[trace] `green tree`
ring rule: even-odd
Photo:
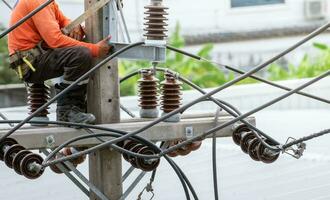
[[[11,69],[9,67],[8,53],[7,42],[7,38],[4,38],[0,39],[0,84],[6,84],[19,83],[20,81],[18,78],[18,77],[15,72]]]

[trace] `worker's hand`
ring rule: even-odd
[[[98,47],[99,45],[99,57],[104,57],[109,54],[110,51],[112,47],[109,43],[109,41],[111,38],[111,36],[109,36],[97,43]]]
[[[82,41],[85,35],[84,27],[83,27],[80,25],[77,26],[70,32],[68,36],[75,39],[79,41]]]

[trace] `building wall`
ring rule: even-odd
[[[285,0],[285,4],[275,4],[235,8],[231,8],[231,0],[205,0],[201,1],[181,0],[164,0],[165,4],[169,7],[169,29],[173,30],[177,22],[180,22],[183,34],[188,35],[205,34],[215,32],[236,32],[272,29],[282,27],[292,27],[323,23],[330,18],[330,0],[323,0],[328,6],[324,7],[326,15],[325,19],[321,20],[306,20],[304,5],[306,0]],[[244,42],[216,43],[213,56],[217,61],[221,61],[234,66],[252,66],[258,64],[269,57],[284,49],[298,40],[301,36],[285,38],[269,39],[258,40],[256,35],[256,39]],[[143,33],[143,28],[144,6],[148,4],[149,0],[133,0],[135,1],[124,0],[124,13],[127,21],[129,32],[134,41],[141,40]],[[57,0],[65,14],[69,17],[73,19],[80,15],[84,11],[83,0]],[[309,53],[312,51],[311,42],[288,57],[285,58],[291,62],[297,63],[305,53]],[[10,10],[0,1],[0,22],[6,25],[9,19]],[[330,43],[330,36],[326,35],[313,40],[319,42]],[[201,46],[188,47],[193,51],[197,51]],[[6,0],[13,6],[16,0]],[[250,2],[261,0],[249,0]]]
[[[243,7],[237,8],[231,8],[231,0],[205,0],[201,1],[181,0],[164,0],[165,4],[169,7],[170,19],[169,23],[172,30],[178,20],[180,21],[184,33],[197,33],[215,31],[236,31],[262,29],[268,29],[273,27],[294,26],[304,24],[314,23],[316,21],[309,21],[305,19],[304,8],[305,0],[285,0],[285,4],[275,4]],[[149,0],[141,0],[127,1],[124,1],[124,10],[130,32],[139,33],[142,31],[143,17],[144,6],[148,4]],[[83,12],[83,0],[57,0],[65,14],[72,18],[76,17]],[[7,26],[10,14],[10,10],[0,1],[0,22]],[[326,11],[327,18],[330,17],[329,9],[327,6]],[[11,5],[15,4],[16,0],[7,0]],[[328,5],[329,0],[322,0]],[[257,0],[249,0],[252,2]]]

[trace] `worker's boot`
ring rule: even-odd
[[[78,85],[73,88],[62,96],[57,100],[57,111],[56,109],[57,117],[57,121],[71,122],[75,123],[94,124],[96,119],[94,115],[89,113],[86,113],[86,92],[87,88],[86,85]],[[56,92],[57,94],[65,89],[68,85],[66,84],[61,83],[55,85]]]

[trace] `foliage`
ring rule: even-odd
[[[272,64],[269,68],[268,73],[269,71],[269,79],[274,81],[278,80],[297,79],[313,77],[317,76],[326,71],[330,70],[330,47],[324,44],[319,43],[315,43],[312,45],[320,51],[318,55],[313,57],[306,54],[301,61],[298,66],[294,66],[293,64],[289,64],[287,68],[287,69],[277,64]]]
[[[7,39],[5,38],[1,39],[0,40],[0,84],[5,84],[18,83],[20,82],[17,76],[13,70],[9,68],[8,54],[7,43]]]
[[[198,85],[202,87],[214,87],[225,83],[233,78],[233,73],[226,74],[221,71],[217,66],[211,63],[203,61],[197,62],[195,59],[189,58],[183,55],[168,50],[165,64],[159,65],[165,67],[177,72],[181,75]],[[141,68],[147,68],[151,66],[151,63],[148,61],[136,61],[132,62],[122,61],[119,66],[120,67],[119,72],[121,77],[126,75]],[[121,86],[121,93],[123,96],[136,94],[137,89],[136,86],[136,82],[139,77],[134,77],[124,82]],[[183,38],[180,33],[180,26],[178,23],[174,32],[169,39],[169,44],[177,48],[182,48],[185,46],[185,42]],[[197,54],[202,57],[206,58],[210,58],[210,54],[213,48],[213,44],[206,44],[199,50]],[[186,85],[183,89],[189,89]],[[159,76],[158,78],[162,80],[163,78]]]

